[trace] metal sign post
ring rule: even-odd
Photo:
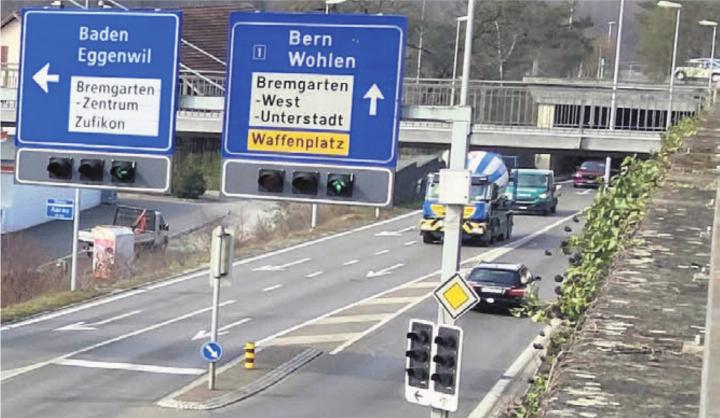
[[[210,341],[204,345],[201,351],[205,359],[209,362],[208,379],[208,388],[214,391],[215,385],[216,363],[219,359],[222,352],[220,346],[217,342],[218,336],[219,304],[220,280],[230,276],[232,268],[232,260],[234,253],[234,234],[220,225],[213,230],[211,248],[210,273],[210,278],[213,287]]]
[[[461,245],[461,225],[464,205],[448,205],[445,218],[445,227],[441,268],[441,284],[455,275],[459,268]],[[449,168],[453,170],[466,170],[469,137],[471,126],[471,118],[466,120],[454,121],[452,127],[452,135]],[[468,0],[467,19],[465,38],[462,79],[461,81],[460,106],[467,106],[469,75],[472,51],[474,9],[475,0]],[[438,303],[438,325],[454,325],[454,319]],[[449,412],[444,410],[433,407],[431,411],[431,418],[445,418],[449,417]]]
[[[73,240],[72,245],[71,268],[71,277],[70,290],[74,292],[77,288],[77,270],[78,248],[79,221],[80,215],[80,188],[75,188],[74,204],[73,209],[73,231],[72,238]]]

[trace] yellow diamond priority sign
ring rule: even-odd
[[[435,297],[452,318],[456,319],[479,302],[479,298],[472,287],[467,284],[467,283],[459,273],[457,273],[437,288],[433,293]]]

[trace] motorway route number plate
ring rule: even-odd
[[[488,287],[486,288],[482,288],[482,292],[485,293],[503,294],[504,293],[504,289],[503,288],[493,287]]]
[[[525,210],[529,208],[526,206],[519,206],[520,209]]]

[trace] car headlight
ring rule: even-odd
[[[539,196],[539,198],[544,199],[548,197],[548,194],[546,193],[541,193]]]

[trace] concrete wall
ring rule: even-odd
[[[2,46],[8,46],[8,63],[17,65],[19,62],[20,38],[20,30],[21,26],[19,20],[15,19],[3,26],[0,33],[0,37],[2,40]]]
[[[68,199],[74,199],[74,188],[19,185],[14,184],[13,173],[2,173],[0,180],[0,220],[2,233],[16,231],[50,221],[46,216],[46,202],[47,198]],[[87,209],[99,205],[101,198],[101,192],[96,190],[81,190],[81,209]]]

